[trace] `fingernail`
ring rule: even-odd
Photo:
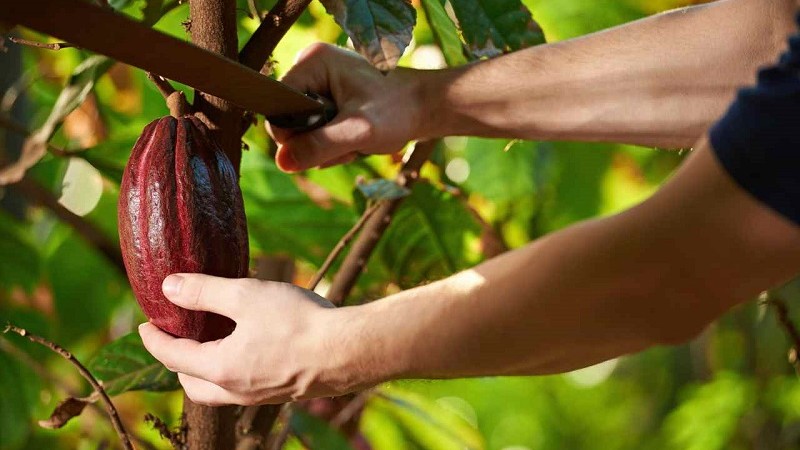
[[[280,165],[283,170],[293,172],[299,170],[300,166],[295,156],[290,152],[285,150],[281,152]]]
[[[166,277],[162,284],[162,291],[164,295],[170,297],[179,294],[181,288],[184,280],[182,276],[176,275],[171,275]]]

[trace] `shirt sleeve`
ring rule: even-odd
[[[789,50],[780,57],[779,63],[760,70],[756,86],[742,89],[727,112],[710,130],[711,144],[719,161],[735,182],[759,200],[787,218],[800,225],[800,33],[789,38]]]

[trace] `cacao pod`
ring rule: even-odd
[[[141,308],[153,324],[175,336],[194,339],[202,342],[222,338],[233,330],[234,324],[230,319],[213,313],[186,310],[171,303],[163,296],[161,286],[165,276],[174,273],[200,273],[229,278],[240,278],[248,275],[248,238],[242,197],[236,171],[227,156],[213,140],[204,124],[192,115],[178,118],[164,117],[148,124],[135,145],[124,171],[118,205],[119,233],[123,258],[131,286]]]

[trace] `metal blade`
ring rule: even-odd
[[[9,1],[0,7],[0,21],[10,24],[19,24],[66,41],[72,44],[110,57],[119,61],[185,84],[204,92],[228,100],[245,109],[272,117],[276,116],[321,114],[323,107],[320,103],[303,94],[236,62],[191,44],[161,33],[111,10],[78,0],[31,0]],[[67,17],[80,17],[80,23],[64,19]]]

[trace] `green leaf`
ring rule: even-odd
[[[174,390],[180,388],[176,374],[168,370],[145,349],[138,334],[134,332],[120,338],[101,348],[88,364],[88,368],[97,379],[102,382],[109,395],[117,395],[129,391],[142,390],[158,392]]]
[[[327,10],[352,40],[356,50],[360,53],[377,68],[383,71],[387,71],[394,68],[403,52],[411,41],[413,28],[416,22],[416,12],[412,5],[407,0],[323,0],[322,2]]]
[[[20,158],[0,171],[0,185],[17,182],[22,178],[27,170],[38,162],[47,152],[47,143],[61,124],[66,116],[78,107],[92,90],[96,82],[114,63],[112,59],[98,55],[94,55],[87,58],[76,68],[70,77],[67,84],[60,93],[46,120],[37,130],[33,131],[29,138],[25,141]]]
[[[380,179],[364,182],[358,182],[357,187],[358,189],[366,199],[374,201],[385,200],[392,200],[408,196],[411,192],[409,189],[402,186],[391,180],[385,179]]]
[[[424,10],[429,24],[433,32],[435,38],[444,55],[446,61],[449,66],[459,66],[467,63],[468,61],[465,55],[462,41],[460,37],[456,26],[445,10],[440,0],[422,0],[421,4]]]
[[[532,142],[522,142],[509,144],[509,141],[500,139],[480,139],[474,138],[469,140],[464,155],[469,165],[469,174],[463,185],[471,192],[475,192],[492,201],[499,202],[505,202],[516,201],[523,197],[534,195],[537,189],[535,166],[537,154],[536,144]]]
[[[308,443],[312,449],[341,450],[353,450],[343,435],[331,427],[328,423],[301,410],[295,409],[292,415],[291,422],[291,427],[294,433],[302,437],[303,442]]]
[[[262,251],[272,253],[285,253],[318,265],[322,263],[325,257],[338,241],[352,226],[357,218],[351,209],[335,201],[331,201],[329,206],[324,207],[315,203],[298,188],[291,176],[280,171],[271,160],[259,152],[251,151],[243,155],[241,174],[241,184],[246,210],[251,243]]]
[[[469,246],[470,241],[475,241],[480,233],[480,227],[460,199],[450,193],[439,190],[427,183],[418,183],[413,187],[411,195],[406,198],[398,210],[391,224],[382,238],[370,262],[369,268],[370,276],[378,276],[385,281],[391,281],[404,288],[413,287],[424,281],[439,279],[471,266],[480,261],[480,255],[476,247]]]
[[[28,424],[30,413],[28,401],[25,397],[22,385],[26,382],[17,369],[17,364],[8,356],[0,351],[0,386],[4,386],[3,393],[0,397],[0,448],[4,449],[11,448],[17,448],[24,443],[26,438],[30,432],[30,428]]]
[[[401,425],[408,436],[425,448],[443,450],[484,449],[485,445],[479,431],[457,414],[418,394],[393,387],[386,389],[381,389],[378,394],[369,401],[367,408],[375,408],[389,414]]]
[[[62,241],[53,243],[54,251],[47,259],[45,265],[46,274],[51,284],[59,333],[56,337],[61,344],[69,345],[72,340],[80,338],[108,326],[114,309],[123,302],[131,300],[127,279],[95,248],[88,244],[64,225],[59,225],[55,230],[61,230],[67,236]],[[59,233],[53,233],[55,240]]]
[[[13,286],[20,286],[29,291],[33,288],[40,279],[41,269],[41,256],[25,230],[21,227],[20,223],[4,213],[0,212],[0,261],[0,289],[4,290]]]
[[[527,47],[536,45],[546,42],[541,28],[533,19],[528,9],[518,0],[451,0],[451,4],[458,20],[464,37],[471,51],[478,57],[490,57]]]

